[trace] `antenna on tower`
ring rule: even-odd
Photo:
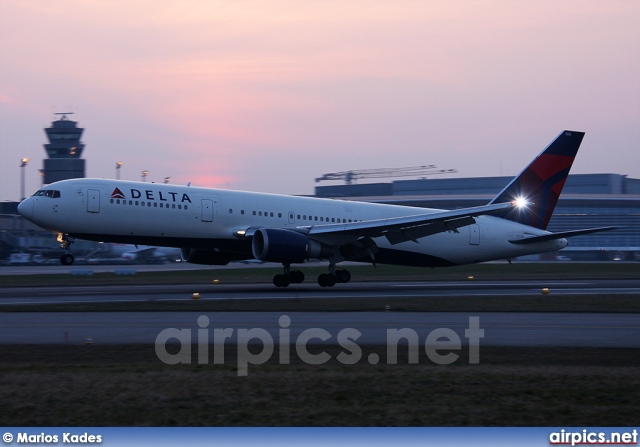
[[[55,112],[54,115],[61,115],[60,121],[61,120],[65,120],[67,119],[67,115],[70,115],[74,113],[75,112]]]

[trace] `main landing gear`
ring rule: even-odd
[[[333,263],[329,267],[330,273],[319,274],[317,281],[321,287],[331,287],[338,283],[347,283],[351,280],[351,275],[349,271],[345,269],[336,269]],[[304,273],[298,270],[291,270],[290,265],[288,264],[284,264],[284,273],[275,275],[273,278],[273,284],[277,287],[287,287],[291,284],[299,284],[303,282],[305,278]]]
[[[74,238],[70,237],[66,234],[58,234],[58,242],[61,242],[60,248],[64,249],[65,253],[60,257],[60,261],[62,265],[72,265],[75,259],[71,252],[70,248],[71,244],[75,242]]]
[[[273,277],[273,284],[277,287],[287,287],[291,284],[299,284],[303,282],[305,278],[304,273],[298,270],[291,270],[290,264],[283,264],[284,270],[284,274],[278,274]]]
[[[331,263],[329,267],[330,272],[319,275],[317,280],[318,284],[322,287],[332,287],[338,283],[347,283],[351,280],[351,275],[349,271],[345,269],[335,269],[335,263]]]

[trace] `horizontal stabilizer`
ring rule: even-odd
[[[552,233],[543,235],[524,238],[523,239],[509,240],[510,243],[517,244],[530,244],[543,242],[553,240],[564,238],[571,237],[593,233],[612,230],[619,229],[619,227],[612,226],[610,227],[603,227],[587,229],[569,231],[556,233]]]

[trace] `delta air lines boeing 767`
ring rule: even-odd
[[[70,265],[75,261],[70,249],[75,238],[104,242],[179,247],[186,262],[209,265],[225,265],[231,261],[254,259],[283,264],[283,273],[274,276],[273,283],[280,287],[304,281],[304,273],[290,267],[313,258],[328,261],[328,272],[318,276],[318,284],[325,287],[348,282],[351,276],[347,270],[335,266],[342,261],[432,267],[455,266],[559,250],[567,246],[567,237],[614,229],[608,227],[549,233],[546,229],[584,135],[582,132],[564,131],[487,205],[451,211],[349,201],[235,191],[184,186],[99,179],[71,179],[50,184],[19,204],[18,211],[26,219],[57,234],[65,253],[61,258],[62,265]]]

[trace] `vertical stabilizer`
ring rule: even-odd
[[[545,230],[546,229],[585,133],[584,132],[564,131],[491,201],[490,204],[514,201],[518,199],[524,199],[532,204],[522,208],[516,208],[507,211],[500,217]]]

